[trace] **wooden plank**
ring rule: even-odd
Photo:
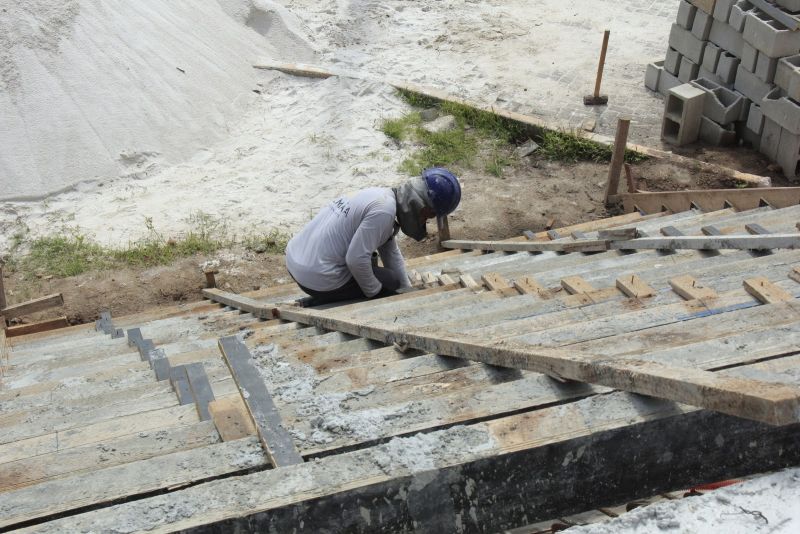
[[[702,284],[689,275],[684,275],[669,280],[669,284],[674,291],[683,298],[687,300],[712,298],[716,298],[718,295],[713,289]]]
[[[429,272],[424,272],[422,278],[423,284],[427,287],[432,287],[438,285],[438,280],[433,274]]]
[[[323,79],[331,77],[338,75],[337,74],[312,65],[274,62],[267,62],[252,66],[257,69],[272,70],[295,76]]]
[[[589,293],[597,290],[593,286],[580,276],[572,276],[561,279],[560,284],[568,293],[573,295],[576,294]]]
[[[684,236],[685,234],[673,226],[668,226],[660,229],[661,234],[666,237],[675,237]]]
[[[422,278],[422,276],[419,272],[415,270],[408,271],[409,281],[412,287],[420,287],[424,285]]]
[[[34,313],[48,309],[52,307],[63,306],[63,296],[59,293],[49,295],[14,305],[8,306],[0,311],[0,315],[4,316],[7,320],[10,319]]]
[[[215,426],[221,437],[225,441],[230,441],[256,435],[256,429],[253,424],[248,415],[247,410],[240,396],[226,397],[212,401],[209,405],[209,409]]]
[[[638,228],[617,228],[615,229],[600,230],[597,234],[598,239],[605,240],[628,240],[637,238],[639,234]]]
[[[498,273],[486,273],[482,276],[482,280],[488,289],[496,292],[503,296],[511,296],[520,295],[514,287],[510,286],[507,280]]]
[[[459,276],[460,283],[463,287],[475,290],[482,289],[482,286],[475,281],[470,275],[465,274]]]
[[[246,346],[234,336],[219,339],[219,347],[244,400],[251,418],[257,430],[259,438],[273,465],[279,467],[301,463],[303,460],[296,448],[292,438],[282,425],[280,414],[273,401],[262,378],[259,373]]]
[[[185,370],[199,416],[201,421],[205,421],[211,419],[211,415],[208,408],[208,404],[214,400],[214,395],[211,389],[211,386],[207,377],[202,363],[195,362],[186,365]]]
[[[749,189],[728,189],[655,192],[623,193],[618,196],[623,202],[626,211],[632,211],[635,205],[648,213],[660,211],[662,205],[666,205],[674,212],[685,211],[692,201],[706,211],[712,211],[724,209],[727,201],[730,205],[739,211],[749,210],[759,207],[762,198],[775,208],[784,208],[800,204],[800,187],[760,187]]]
[[[19,523],[68,511],[137,495],[249,469],[264,464],[263,454],[256,438],[246,438],[241,440],[220,443],[185,451],[168,454],[70,477],[55,479],[29,487],[4,493],[0,507],[0,527],[9,527]]]
[[[785,301],[793,301],[796,299],[790,294],[764,277],[758,277],[744,280],[743,284],[746,291],[755,297],[764,304],[768,304]]]
[[[446,274],[441,274],[438,278],[440,285],[444,286],[456,284],[455,280],[453,280],[453,278]]]
[[[772,233],[760,224],[756,223],[750,223],[745,225],[745,229],[749,234],[754,235],[768,235]]]
[[[277,313],[280,318],[390,343],[398,343],[416,349],[437,354],[463,358],[493,365],[522,369],[657,397],[776,425],[792,424],[800,421],[800,388],[754,380],[735,379],[700,370],[667,366],[652,362],[629,360],[617,362],[604,360],[596,355],[578,355],[562,349],[549,349],[502,340],[487,342],[483,336],[477,337],[464,333],[453,334],[432,329],[406,329],[390,323],[361,323],[338,318],[334,314],[278,308]]]
[[[62,316],[58,318],[39,322],[10,327],[7,330],[8,337],[14,337],[44,332],[57,329],[68,327],[69,325],[67,318]]]
[[[541,285],[532,277],[525,276],[514,280],[514,287],[522,294],[534,294],[544,299],[548,299],[552,297],[549,291]]]
[[[623,276],[616,279],[616,287],[626,295],[631,298],[643,298],[655,296],[655,290],[645,283],[639,276],[633,274]]]
[[[241,311],[249,313],[261,319],[270,319],[271,306],[270,305],[251,298],[236,294],[222,291],[218,289],[203,289],[202,293],[203,297],[218,303],[235,308]]]

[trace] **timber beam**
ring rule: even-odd
[[[694,206],[706,212],[714,211],[732,207],[738,211],[750,210],[766,205],[776,208],[783,208],[800,204],[800,187],[767,187],[765,188],[728,189],[694,190],[659,192],[647,192],[623,193],[616,197],[623,205],[626,212],[658,213],[665,206],[673,212],[687,211]]]
[[[0,315],[4,316],[6,320],[42,311],[54,307],[63,306],[64,303],[62,294],[58,293],[42,297],[14,305],[8,306],[0,310]]]
[[[683,403],[775,425],[793,424],[800,421],[800,388],[792,386],[750,379],[731,378],[715,373],[697,369],[667,366],[654,362],[625,359],[617,361],[579,354],[564,350],[540,347],[503,340],[488,340],[463,333],[452,333],[434,329],[404,329],[391,323],[371,322],[359,322],[340,318],[334,313],[287,308],[274,309],[275,316],[281,319],[341,332],[382,342],[388,345],[396,344],[436,354],[460,358],[492,365],[539,372],[558,379],[566,379],[595,384]]]

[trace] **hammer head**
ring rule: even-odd
[[[608,95],[586,95],[583,99],[584,105],[607,105],[608,101]]]

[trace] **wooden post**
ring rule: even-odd
[[[619,184],[627,143],[630,122],[630,118],[619,118],[613,151],[612,159],[610,164],[607,185],[604,198],[605,204],[608,207],[612,202],[610,197],[617,195]]]
[[[624,169],[625,171],[628,190],[629,193],[636,193],[637,189],[636,179],[633,175],[632,168],[630,164],[624,162]]]
[[[0,310],[4,309],[7,304],[5,296],[4,284],[3,271],[3,263],[0,259]]]
[[[597,74],[594,92],[592,95],[588,95],[584,97],[584,105],[604,105],[609,101],[607,96],[600,95],[600,91],[607,50],[610,34],[610,30],[605,30],[603,40]]]
[[[219,274],[219,271],[215,269],[208,269],[204,271],[206,282],[206,288],[212,289],[216,287],[215,274]]]
[[[442,217],[437,217],[438,238],[439,246],[444,241],[450,240],[451,238],[449,227],[448,216],[444,216]]]

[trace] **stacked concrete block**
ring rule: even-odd
[[[679,146],[692,143],[698,140],[706,95],[705,91],[690,84],[683,84],[669,90],[665,100],[665,109],[662,130],[662,137],[672,144]]]
[[[694,125],[699,139],[716,144],[724,144],[741,141],[752,145],[781,166],[788,177],[798,177],[800,154],[800,30],[784,25],[788,17],[800,17],[800,0],[771,0],[770,13],[774,14],[773,8],[785,10],[785,16],[776,18],[760,9],[762,1],[738,0],[681,0],[676,21],[670,30],[668,50],[663,64],[653,63],[647,70],[647,86],[666,96],[683,90],[683,83],[689,82],[704,93],[703,110],[686,133],[674,134],[674,120],[665,114],[664,138],[669,141],[676,140],[681,144],[693,137]]]

